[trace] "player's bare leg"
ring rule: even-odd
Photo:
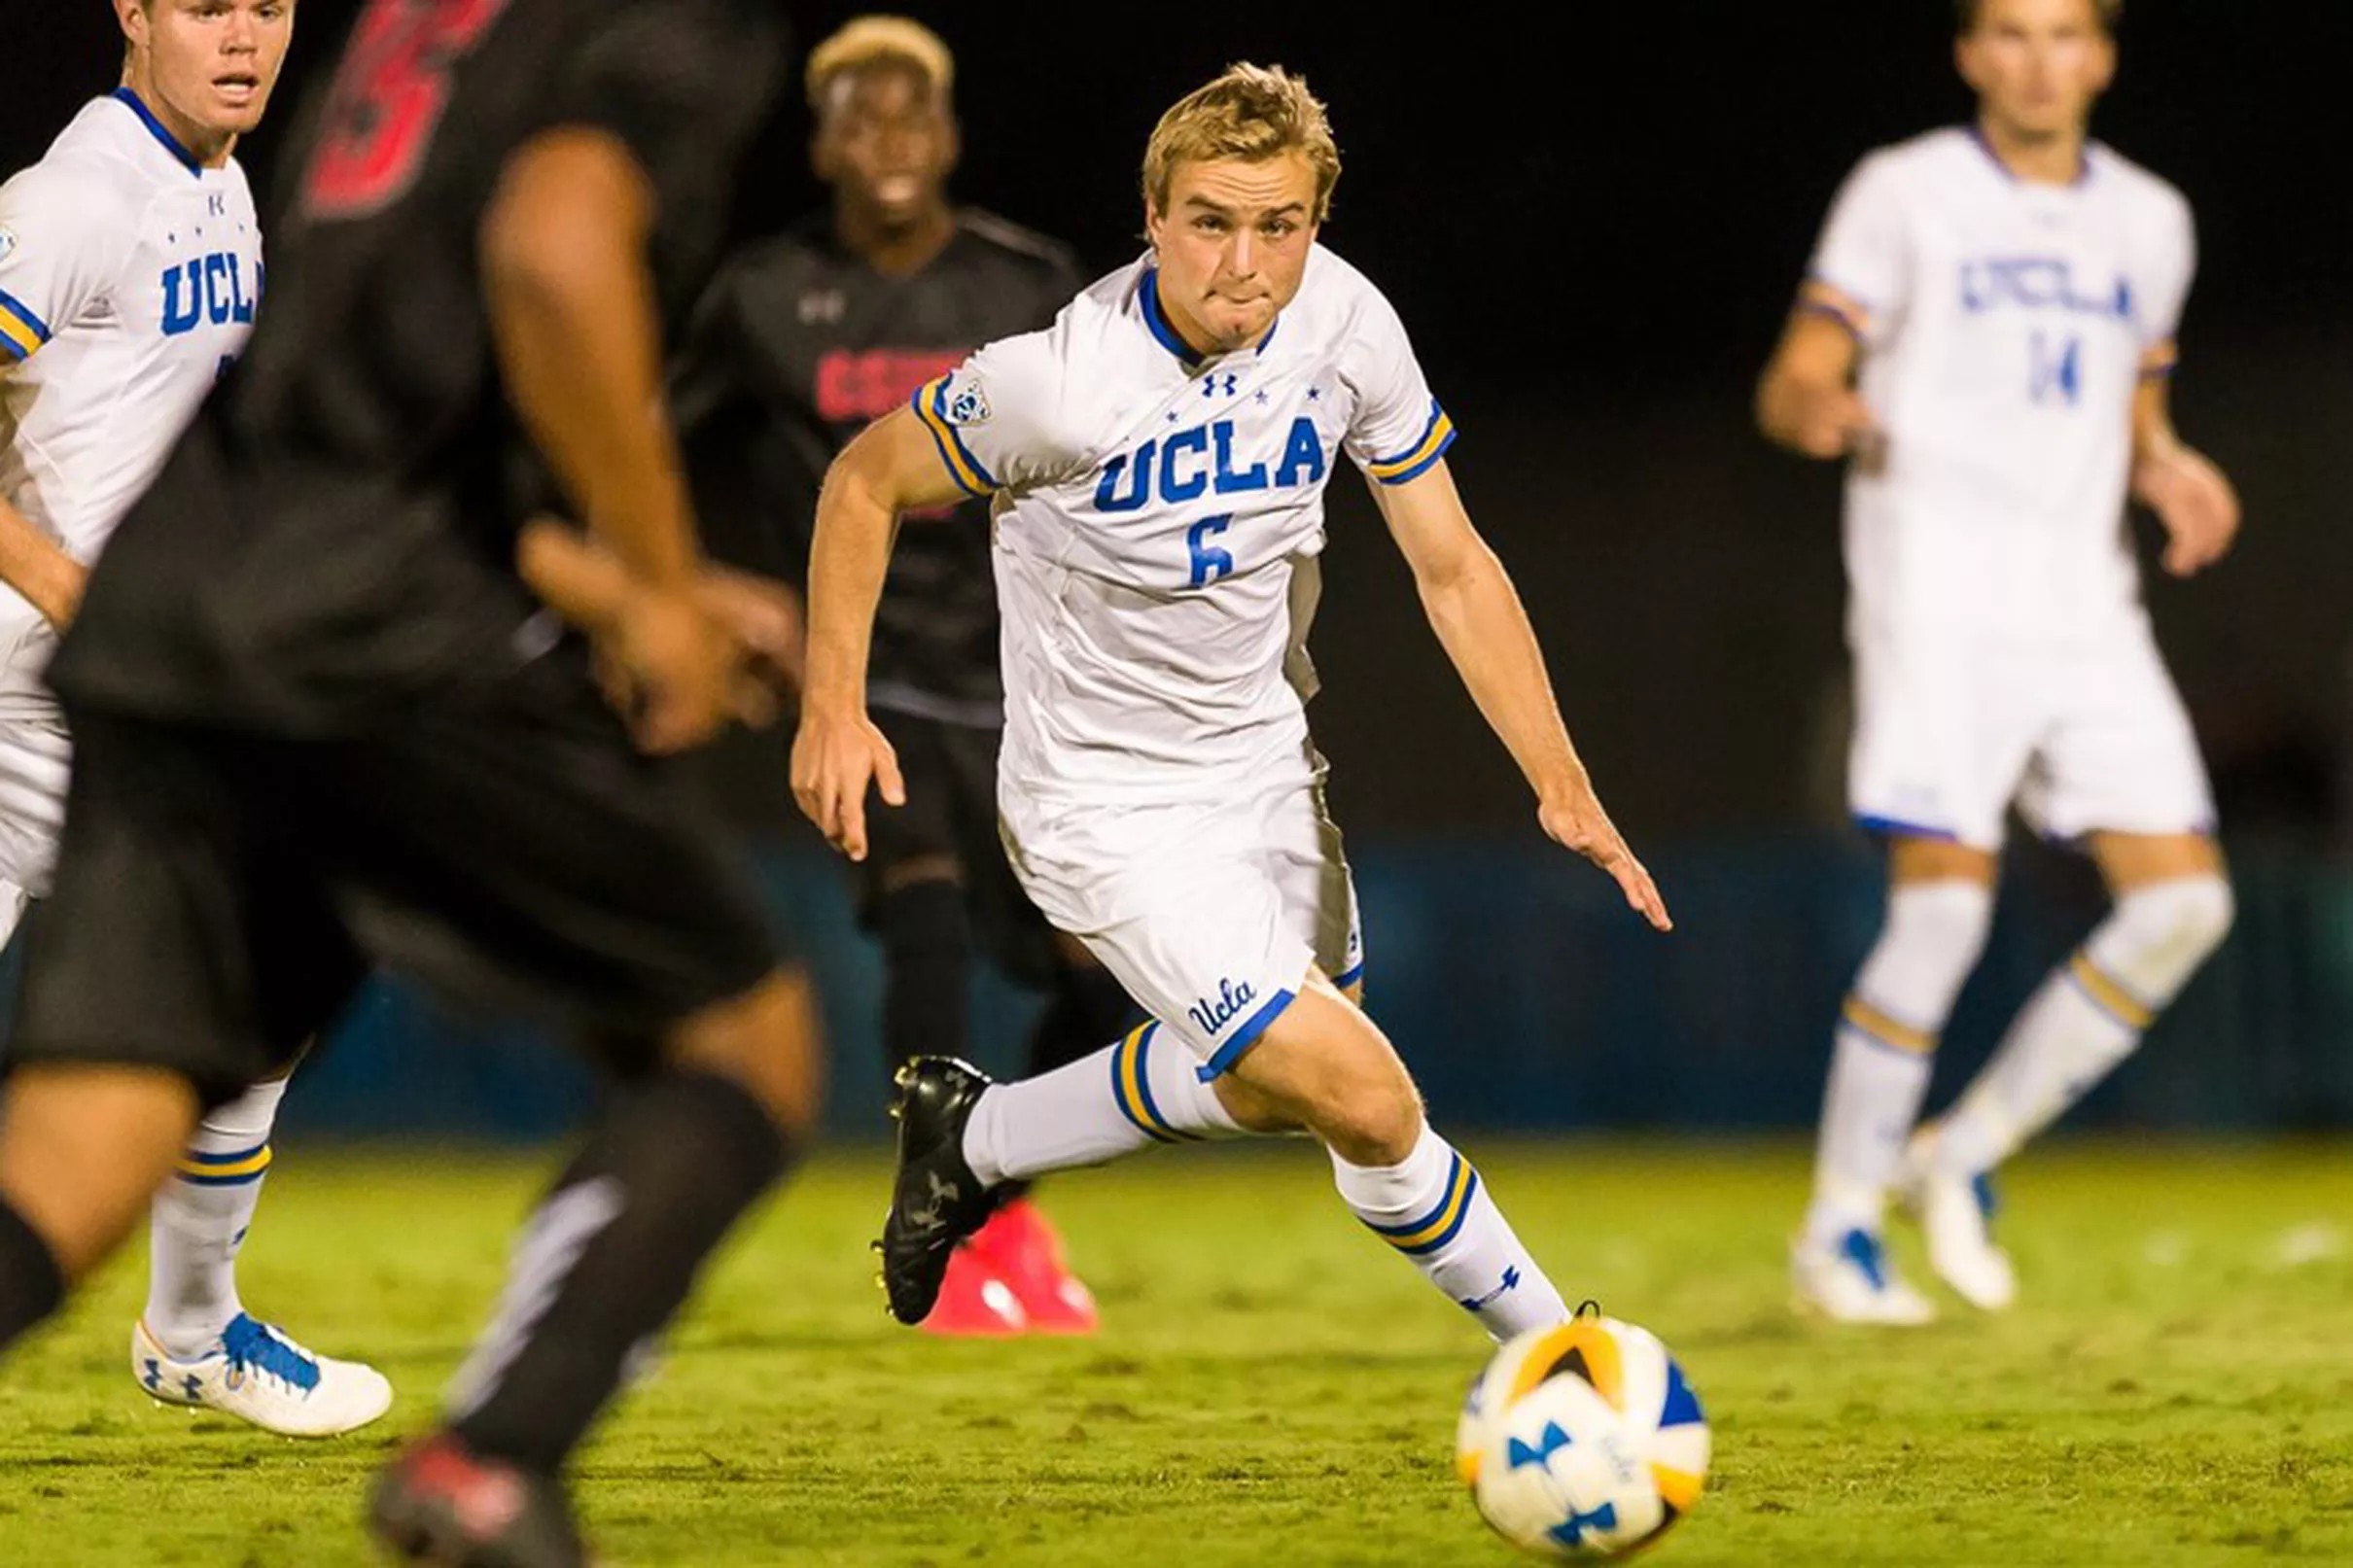
[[[393,1549],[424,1560],[569,1564],[583,1560],[558,1478],[564,1462],[659,1337],[688,1293],[700,1267],[737,1219],[782,1175],[814,1119],[820,1097],[814,1009],[805,976],[779,970],[744,995],[708,1009],[678,1027],[662,1067],[617,1093],[611,1111],[520,1234],[509,1285],[493,1322],[452,1384],[445,1426],[410,1450],[378,1481],[370,1526]]]
[[[2147,1028],[2229,932],[2234,906],[2221,852],[2210,838],[2196,834],[2147,835],[2098,832],[2089,846],[2115,901],[2110,915],[2027,1001],[1992,1058],[1946,1117],[1920,1133],[1907,1159],[1910,1191],[1918,1205],[1936,1269],[1965,1299],[1991,1310],[2010,1305],[2017,1287],[2009,1258],[1991,1240],[1988,1224],[1993,1205],[1990,1174],[1999,1163],[2090,1092],[2133,1051]]]
[[[1961,986],[1978,961],[1990,920],[1997,862],[1990,851],[1924,836],[1900,835],[1890,840],[1888,907],[1882,929],[1842,1008],[1823,1108],[1813,1196],[1792,1254],[1793,1288],[1802,1307],[1839,1321],[1915,1325],[1934,1317],[1933,1305],[1896,1271],[1883,1246],[1881,1225],[1886,1197],[1904,1172],[1906,1147],[1931,1076],[1935,1048]]]
[[[167,1070],[136,1067],[29,1064],[15,1071],[0,1094],[0,1347],[9,1344],[60,1305],[63,1291],[82,1280],[123,1242],[170,1170],[198,1111],[197,1096],[185,1079]]]

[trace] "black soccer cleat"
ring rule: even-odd
[[[883,1256],[883,1279],[891,1314],[902,1324],[918,1325],[930,1314],[938,1297],[951,1255],[958,1243],[980,1228],[997,1206],[1001,1191],[984,1187],[962,1153],[965,1129],[977,1100],[993,1080],[971,1064],[946,1058],[918,1057],[898,1071],[891,1113],[898,1122],[896,1171],[891,1207],[878,1247]]]
[[[476,1456],[450,1433],[440,1433],[412,1447],[379,1475],[369,1502],[369,1528],[399,1559],[460,1568],[585,1568],[589,1561],[559,1481],[504,1462]]]

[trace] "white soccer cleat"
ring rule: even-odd
[[[1963,1300],[1984,1310],[2007,1309],[2017,1298],[2015,1268],[2006,1252],[1991,1239],[1990,1223],[1995,1206],[1990,1181],[1984,1173],[1970,1179],[1942,1171],[1934,1160],[1934,1134],[1925,1131],[1911,1140],[1900,1189],[1901,1200],[1921,1224],[1931,1267]]]
[[[1937,1313],[1932,1302],[1896,1272],[1879,1237],[1858,1227],[1845,1233],[1836,1244],[1826,1246],[1800,1239],[1792,1248],[1792,1283],[1799,1307],[1840,1323],[1915,1326],[1932,1322]]]
[[[173,1357],[155,1340],[142,1319],[135,1327],[131,1343],[132,1373],[144,1391],[162,1403],[222,1411],[271,1432],[290,1437],[326,1437],[350,1432],[378,1418],[388,1410],[393,1395],[388,1381],[370,1366],[316,1355],[276,1329],[239,1312],[206,1355],[190,1361]]]

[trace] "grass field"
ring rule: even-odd
[[[1063,1181],[1049,1195],[1108,1320],[1093,1341],[936,1342],[885,1321],[864,1249],[884,1190],[880,1156],[836,1152],[806,1172],[717,1269],[660,1373],[603,1431],[579,1469],[580,1501],[612,1564],[1403,1565],[1506,1563],[1450,1477],[1453,1414],[1485,1340],[1344,1216],[1311,1149],[1160,1155]],[[1704,1506],[1652,1560],[1664,1563],[1960,1565],[2353,1563],[2353,1151],[2319,1148],[2072,1146],[2028,1159],[2010,1183],[2025,1302],[2001,1321],[1957,1315],[1926,1331],[1837,1332],[1790,1316],[1780,1243],[1805,1184],[1800,1148],[1669,1144],[1473,1144],[1485,1173],[1566,1289],[1657,1329],[1681,1355],[1714,1421],[1718,1461]],[[419,1427],[499,1285],[506,1236],[548,1167],[534,1159],[294,1153],[280,1164],[244,1267],[247,1301],[323,1347],[373,1358],[402,1391],[385,1430],[306,1446],[148,1405],[127,1380],[123,1342],[143,1286],[143,1258],[115,1269],[73,1313],[0,1369],[0,1565],[302,1568],[370,1561],[355,1523],[363,1480],[399,1437]]]

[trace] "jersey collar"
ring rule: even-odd
[[[193,175],[201,178],[204,169],[198,158],[167,129],[133,89],[125,86],[117,88],[112,94],[115,99],[124,104],[134,113],[157,141],[178,161]]]
[[[2004,161],[1984,133],[1981,125],[1973,121],[1964,126],[1970,138],[2006,181],[2014,185],[2022,185],[2026,183]],[[2079,152],[2079,168],[2068,188],[2080,190],[2089,183],[2092,172],[2090,142],[2088,137]]]
[[[1139,286],[1141,311],[1145,326],[1155,340],[1171,353],[1190,374],[1216,356],[1204,357],[1195,354],[1166,318],[1157,295],[1157,266],[1147,263]],[[1280,314],[1252,349],[1253,354],[1262,354],[1275,335],[1280,324]]]

